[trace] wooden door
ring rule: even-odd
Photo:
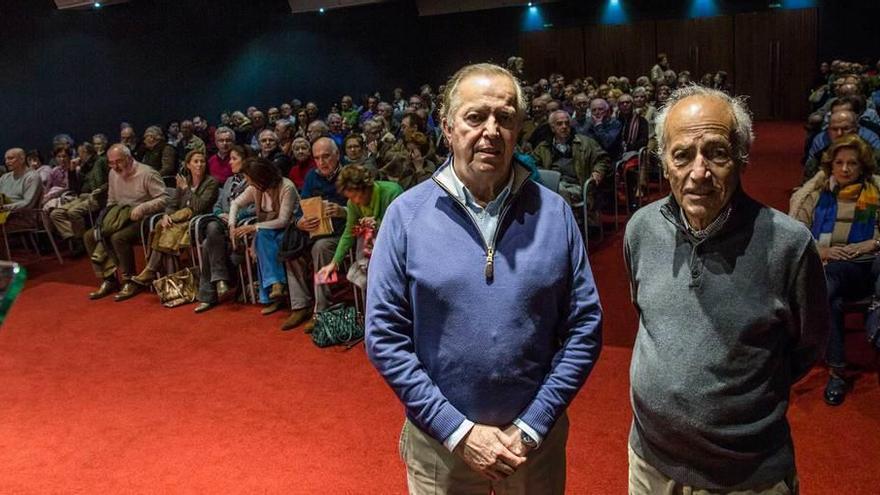
[[[817,47],[817,9],[801,9],[797,10],[777,10],[736,15],[735,23],[736,49],[736,66],[735,89],[738,94],[748,95],[750,107],[756,119],[766,120],[770,119],[801,120],[805,118],[809,109],[807,98],[813,78],[813,72],[816,65]]]
[[[604,81],[610,76],[627,76],[634,85],[635,77],[648,74],[656,59],[656,40],[655,23],[651,21],[620,25],[591,25],[584,28],[585,73],[581,75],[593,76],[598,81]]]
[[[704,73],[723,70],[732,76],[734,72],[734,19],[731,15],[705,18],[665,20],[657,21],[657,53],[667,53],[671,69],[677,73],[686,69],[691,72],[691,78],[697,82]]]
[[[584,74],[584,53],[583,28],[578,27],[539,31],[523,32],[520,36],[520,53],[525,61],[525,72],[527,80],[533,82],[552,73],[561,73],[569,79],[579,77]]]

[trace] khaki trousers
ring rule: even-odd
[[[98,211],[99,205],[91,194],[81,194],[80,196],[70,201],[50,210],[49,215],[52,222],[59,234],[62,240],[73,238],[82,238],[85,231],[85,218],[89,213]]]
[[[565,491],[566,463],[565,451],[569,425],[567,415],[563,414],[544,440],[539,448],[528,455],[528,460],[512,475],[501,481],[494,482],[483,477],[466,465],[462,459],[408,420],[404,424],[400,438],[399,449],[402,460],[406,463],[408,488],[411,495],[485,495],[492,493],[499,495],[562,495]]]
[[[697,488],[679,483],[669,478],[648,463],[628,447],[629,465],[629,495],[636,495],[784,495],[798,495],[799,491],[797,474],[793,473],[789,478],[770,485],[748,489],[718,492]]]

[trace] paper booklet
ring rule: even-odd
[[[334,233],[333,225],[329,216],[325,214],[324,205],[323,201],[321,197],[310,197],[312,198],[302,199],[300,203],[304,217],[312,217],[320,219],[320,225],[317,230],[310,232],[310,237],[322,236],[329,235]]]

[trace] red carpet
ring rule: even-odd
[[[0,334],[0,493],[279,493],[384,494],[405,493],[404,471],[396,452],[403,411],[358,347],[350,352],[316,349],[302,332],[281,333],[277,329],[284,315],[262,317],[256,307],[230,305],[196,317],[191,306],[172,310],[160,308],[154,296],[145,294],[125,303],[87,301],[86,294],[95,284],[85,260],[59,266],[48,260],[27,265],[32,277]],[[612,234],[590,254],[606,314],[606,346],[598,366],[571,408],[572,430],[569,446],[569,493],[616,494],[626,491],[626,442],[629,425],[628,366],[636,326],[622,264],[620,234]],[[874,493],[880,484],[880,390],[874,369],[865,369],[843,407],[829,408],[820,399],[826,375],[819,368],[794,390],[791,413],[803,494]],[[746,175],[746,190],[774,207],[786,209],[789,188],[797,182],[802,130],[795,124],[760,124],[752,164]],[[861,334],[853,332],[850,347],[854,362],[868,368],[872,359]]]

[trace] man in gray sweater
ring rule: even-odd
[[[734,489],[757,494],[798,493],[793,443],[786,415],[791,385],[804,376],[821,354],[830,321],[823,270],[809,230],[786,216],[747,197],[739,180],[752,142],[751,119],[744,103],[721,92],[690,85],[674,92],[655,121],[659,152],[673,194],[638,211],[626,227],[625,252],[633,300],[640,322],[631,365],[631,396],[634,418],[630,436],[629,494],[686,493],[726,493]]]

